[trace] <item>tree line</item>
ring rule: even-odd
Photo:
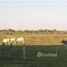
[[[20,30],[8,29],[2,29],[4,30],[0,30],[0,33],[4,33],[9,34],[18,33],[22,34],[20,33],[32,33],[30,34],[35,33],[39,33],[44,34],[45,33],[50,34],[51,33],[52,34],[57,33],[58,34],[62,33],[63,35],[63,33],[67,34],[67,31],[64,31],[60,30],[60,31],[55,29],[51,30],[46,29],[44,30],[41,29],[37,30]]]

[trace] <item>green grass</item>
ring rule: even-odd
[[[0,59],[0,67],[67,67],[67,49],[63,46],[58,46],[58,56],[56,57],[43,57],[45,56],[41,57],[37,57],[37,53],[40,52],[47,54],[50,53],[54,53],[55,55],[56,51],[56,46],[37,46],[33,45],[35,46],[26,46],[26,58],[24,61],[23,56],[23,46],[13,46],[12,49],[11,55],[9,59],[8,58],[9,46],[4,46],[4,52],[3,59]],[[1,53],[0,56],[1,58]],[[1,52],[1,48],[0,50]]]

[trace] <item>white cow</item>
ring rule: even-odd
[[[16,41],[16,42],[20,42],[24,44],[24,38],[22,36],[21,38],[17,38]]]
[[[7,43],[9,43],[9,39],[3,39],[3,41],[2,42],[6,44]]]
[[[16,38],[11,38],[10,40],[11,42],[16,40]]]
[[[10,38],[10,43],[15,42],[16,44],[16,38]]]

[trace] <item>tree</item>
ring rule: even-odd
[[[16,31],[12,29],[8,29],[9,32],[14,32]]]

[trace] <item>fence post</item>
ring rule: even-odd
[[[56,53],[58,57],[58,46],[56,46]]]
[[[12,49],[12,44],[11,42],[9,49],[8,58],[10,58]]]
[[[26,49],[25,51],[26,48],[24,44],[23,46],[23,58],[25,61],[26,57]]]
[[[3,59],[4,51],[4,47],[5,43],[3,41],[1,48],[1,59]]]
[[[57,67],[58,67],[58,46],[56,46],[56,55],[57,53],[56,63]]]

